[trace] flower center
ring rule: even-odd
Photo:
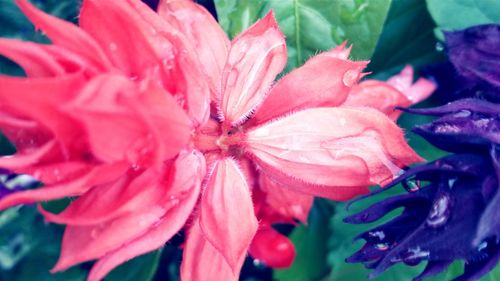
[[[209,134],[201,132],[197,132],[193,138],[195,147],[202,152],[211,152],[218,151],[225,155],[229,155],[234,157],[238,157],[242,155],[242,150],[241,143],[243,139],[242,127],[237,127],[229,130],[220,130],[220,133]]]

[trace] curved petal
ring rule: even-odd
[[[220,118],[227,123],[236,124],[240,124],[245,121],[256,107],[261,104],[271,85],[277,74],[281,72],[287,61],[286,44],[283,36],[271,11],[265,17],[257,22],[233,40],[227,61],[222,74],[222,99],[219,105],[221,112]]]
[[[387,80],[388,84],[394,87],[404,94],[411,102],[413,104],[417,103],[427,98],[436,89],[436,85],[429,80],[422,78],[418,79],[414,84],[413,81],[413,69],[410,65],[406,65],[399,74],[394,76]]]
[[[73,102],[65,107],[68,113],[81,121],[86,129],[92,151],[95,156],[104,161],[110,162],[125,159],[138,166],[148,165],[152,160],[163,161],[175,156],[188,141],[191,131],[191,124],[185,113],[177,104],[174,98],[151,84],[142,92],[136,89],[135,85],[124,77],[117,75],[108,74],[99,76],[90,81]]]
[[[333,187],[337,186],[352,187],[366,186],[374,184],[385,184],[401,171],[399,167],[408,165],[421,159],[406,143],[402,131],[389,119],[378,111],[367,108],[315,108],[298,112],[286,117],[249,130],[246,134],[246,150],[257,162],[262,168],[264,172],[274,178],[285,176],[306,183]]]
[[[346,100],[342,105],[351,106],[365,106],[377,109],[394,120],[402,113],[394,108],[396,107],[409,107],[412,103],[404,94],[395,88],[384,82],[373,80],[366,80],[352,88]]]
[[[61,75],[65,73],[64,69],[58,64],[54,57],[53,57],[43,49],[41,44],[11,39],[0,38],[0,54],[6,57],[20,65],[26,73],[28,77],[47,77]]]
[[[307,223],[307,219],[314,200],[313,196],[288,189],[266,176],[261,174],[259,180],[259,185],[266,194],[266,202],[274,209],[283,216],[297,219],[304,223]]]
[[[286,268],[292,265],[296,254],[294,245],[287,237],[277,232],[271,227],[264,227],[266,228],[259,229],[256,234],[249,249],[249,252],[252,257],[262,262],[267,266],[274,268]]]
[[[166,199],[175,206],[168,210],[158,223],[153,225],[141,236],[129,242],[113,251],[109,252],[96,263],[91,270],[88,277],[87,281],[99,281],[115,267],[124,262],[134,257],[162,247],[174,235],[182,228],[191,214],[199,197],[201,182],[205,173],[205,162],[203,156],[198,152],[195,151],[188,153],[175,164],[177,166],[174,182],[170,189],[181,193],[174,194],[169,194]],[[164,203],[159,206],[164,206]]]
[[[84,193],[93,187],[108,182],[115,180],[121,176],[128,169],[128,165],[121,163],[114,164],[98,166],[79,178],[74,179],[70,179],[66,182],[51,186],[45,186],[40,188],[14,193],[1,199],[0,202],[0,211],[16,205],[58,199],[71,196],[78,196]]]
[[[73,24],[44,13],[36,8],[26,0],[16,0],[16,2],[25,15],[31,20],[36,27],[44,31],[53,42],[58,45],[66,48],[78,54],[89,61],[89,63],[95,67],[103,70],[111,68],[111,64],[105,55],[103,51],[92,37],[81,29]]]
[[[224,257],[205,237],[200,227],[199,219],[195,219],[189,231],[183,255],[183,258],[181,266],[181,281],[188,281],[213,280],[237,281],[239,276],[239,270],[236,272],[231,268]],[[199,262],[201,261],[211,261],[209,262]]]
[[[257,231],[258,223],[254,213],[249,187],[240,169],[232,159],[223,159],[216,162],[212,172],[209,178],[201,200],[200,219],[200,226],[205,237],[212,245],[216,249],[223,255],[235,275],[239,272],[243,263],[247,250],[256,231]]]
[[[367,62],[363,61],[357,62],[351,61],[346,58],[349,53],[349,49],[344,49],[343,44],[341,46],[313,57],[307,61],[304,65],[294,70],[281,79],[272,89],[262,104],[257,110],[250,122],[261,123],[288,113],[312,107],[333,106],[337,106],[344,102],[351,87],[356,84],[361,75],[361,71],[366,67]]]
[[[211,92],[211,100],[215,101],[220,99],[220,83],[222,71],[228,55],[230,43],[225,33],[217,22],[205,8],[189,0],[164,0],[159,3],[158,11],[159,15],[168,22],[173,25],[185,35],[190,42],[192,42],[205,73],[209,77]]]

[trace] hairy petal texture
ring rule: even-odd
[[[338,106],[345,101],[352,86],[355,85],[360,77],[362,69],[366,67],[366,62],[356,62],[348,60],[349,49],[344,49],[344,44],[327,52],[322,53],[310,59],[302,66],[294,70],[281,79],[272,89],[251,120],[252,123],[262,123],[288,113],[308,108],[315,107]]]
[[[212,245],[225,259],[231,268],[232,272],[236,275],[240,270],[248,248],[258,228],[258,223],[254,213],[250,191],[250,188],[242,172],[234,160],[226,158],[217,161],[214,165],[213,170],[207,181],[205,189],[202,196],[200,214],[200,226],[204,236]]]
[[[318,185],[325,193],[319,193],[315,195],[339,199],[348,199],[353,196],[352,191],[359,192],[360,187],[376,184],[382,184],[390,180],[400,171],[399,167],[408,165],[421,159],[405,142],[402,131],[389,119],[378,111],[367,108],[346,108],[316,108],[304,110],[278,120],[250,129],[246,134],[246,151],[256,162],[269,177],[282,182],[286,178],[305,184],[299,190],[306,193],[315,192],[311,185]]]
[[[227,61],[222,74],[222,93],[220,105],[221,114],[220,118],[227,123],[234,125],[238,125],[245,121],[263,100],[277,74],[281,72],[285,65],[287,59],[286,44],[283,36],[271,11],[265,17],[257,22],[233,40]]]
[[[226,259],[206,238],[201,229],[199,220],[197,219],[193,221],[193,222],[188,234],[185,248],[183,254],[183,258],[181,266],[181,281],[223,280],[232,281],[237,281],[239,276],[239,269],[237,272],[233,272],[233,268],[228,264]],[[211,262],[200,262],[200,260],[209,261]]]
[[[16,2],[23,12],[37,28],[43,30],[52,41],[52,42],[77,54],[84,59],[89,67],[99,70],[108,70],[112,68],[111,64],[104,52],[93,38],[83,30],[73,24],[47,14],[37,9],[26,0],[16,0]]]
[[[197,53],[205,74],[209,80],[211,92],[211,100],[214,102],[220,100],[220,84],[222,72],[229,52],[230,44],[228,37],[208,11],[203,7],[189,0],[164,0],[159,3],[158,11],[159,15],[183,33],[190,42],[192,42]]]
[[[135,165],[141,166],[152,159],[156,160],[157,164],[176,155],[187,142],[191,131],[191,124],[185,113],[177,104],[174,98],[166,93],[160,88],[150,83],[141,91],[131,82],[122,76],[110,74],[105,74],[96,77],[86,85],[74,101],[66,106],[66,111],[82,122],[87,132],[91,148],[94,155],[103,161],[110,162],[126,159]]]
[[[308,194],[301,193],[290,190],[278,183],[274,181],[265,175],[261,174],[259,178],[259,186],[266,194],[266,202],[274,209],[282,215],[286,217],[292,217],[299,220],[304,223],[307,223],[308,215],[313,203],[314,197]]]
[[[100,280],[116,266],[134,257],[159,248],[182,228],[192,211],[199,197],[201,182],[206,169],[203,156],[197,151],[182,152],[173,165],[170,173],[168,185],[159,186],[155,187],[166,190],[162,196],[156,198],[145,205],[106,222],[89,226],[71,226],[67,227],[63,241],[63,247],[59,261],[53,271],[59,271],[80,262],[91,259],[100,258],[89,273],[88,280]]]

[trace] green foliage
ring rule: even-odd
[[[106,277],[106,281],[148,281],[152,280],[155,275],[160,259],[162,251],[158,250],[153,252],[133,259],[123,264],[116,268]]]
[[[296,258],[292,267],[284,270],[275,270],[274,274],[274,278],[279,281],[306,281],[319,280],[329,274],[329,267],[327,263],[327,257],[329,252],[327,246],[327,241],[332,234],[329,227],[329,218],[333,210],[332,205],[324,200],[316,200],[315,206],[311,211],[308,220],[308,225],[301,225],[296,228],[290,237],[294,242],[296,249]]]
[[[436,34],[442,41],[443,37],[442,31],[446,31],[461,30],[471,26],[490,23],[500,23],[500,1],[496,0],[426,0],[428,9],[434,20],[439,28],[436,32]]]
[[[370,59],[379,36],[389,8],[391,0],[346,0],[342,1],[320,0],[280,0],[256,1],[215,0],[216,5],[221,24],[228,34],[233,37],[257,20],[265,15],[269,10],[273,10],[280,27],[287,39],[288,55],[289,60],[285,71],[287,72],[301,65],[310,57],[317,53],[334,47],[345,41],[353,44],[352,55],[353,59]]]

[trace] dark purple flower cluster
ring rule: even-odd
[[[494,268],[500,257],[500,104],[500,25],[484,25],[469,28],[463,31],[446,33],[447,52],[454,72],[455,86],[464,98],[440,107],[428,109],[405,109],[412,113],[438,116],[433,122],[415,127],[414,131],[435,146],[452,154],[432,162],[409,169],[385,188],[370,194],[379,193],[400,183],[408,192],[387,198],[354,215],[345,218],[345,222],[357,224],[376,221],[395,209],[404,208],[401,214],[388,222],[363,233],[356,238],[366,240],[364,247],[348,258],[347,262],[361,262],[374,270],[369,277],[375,277],[394,264],[401,262],[411,266],[427,261],[424,271],[413,280],[419,280],[442,272],[455,260],[465,260],[465,272],[454,280],[476,280]]]

